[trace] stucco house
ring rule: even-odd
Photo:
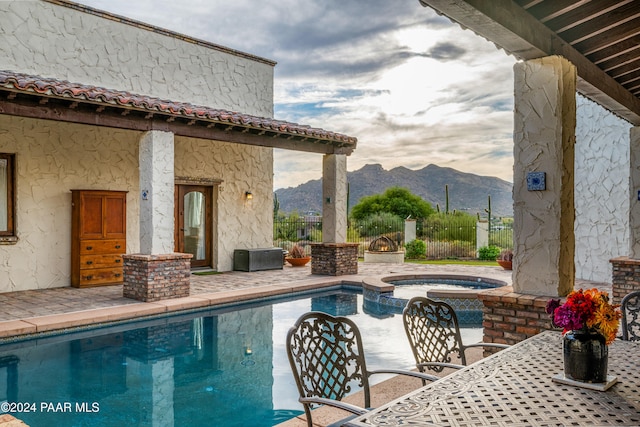
[[[124,193],[124,205],[126,249],[123,253],[140,255],[132,261],[146,265],[152,260],[187,262],[187,267],[206,267],[221,271],[232,270],[234,249],[272,247],[273,151],[274,147],[322,154],[327,199],[332,201],[325,212],[325,243],[343,242],[346,231],[346,158],[356,147],[355,137],[273,119],[273,72],[276,62],[62,0],[0,2],[0,212],[0,292],[70,286],[72,274],[72,254],[77,235],[72,235],[72,221],[86,227],[86,220],[72,217],[72,190],[97,190]]]

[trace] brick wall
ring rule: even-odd
[[[311,244],[311,266],[312,274],[328,275],[337,276],[342,275],[357,274],[358,270],[358,243],[325,243],[321,244]]]
[[[636,259],[631,259],[627,257],[619,257],[610,260],[613,267],[612,272],[612,302],[615,304],[619,304],[625,295],[633,291],[640,290],[640,260]]]
[[[547,303],[552,297],[531,295],[515,293],[512,286],[506,286],[481,292],[477,295],[484,305],[483,314],[484,342],[491,342],[511,345],[533,336],[545,330],[555,329],[552,324],[550,316],[545,311]],[[495,348],[486,352],[495,352]]]
[[[141,301],[147,302],[188,296],[190,292],[190,264],[191,254],[174,253],[163,255],[149,255],[133,254],[123,255],[124,263],[124,275],[123,296]]]

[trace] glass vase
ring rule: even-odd
[[[608,365],[608,346],[607,348],[605,337],[596,332],[582,329],[567,332],[564,336],[563,342],[564,364],[564,373],[566,378],[578,381],[590,383],[602,383],[606,382]]]

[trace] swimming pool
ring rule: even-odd
[[[362,295],[352,290],[344,289],[316,293],[294,300],[275,300],[160,318],[104,328],[43,337],[0,345],[0,402],[14,402],[11,413],[33,427],[58,425],[71,426],[214,426],[218,427],[245,426],[265,427],[277,424],[302,412],[284,348],[286,332],[299,316],[310,309],[351,317],[362,331],[369,368],[389,367],[410,368],[414,362],[404,332],[400,315],[380,319],[364,314]],[[466,339],[481,340],[482,329],[465,329]],[[7,412],[4,404],[0,404],[0,413]]]

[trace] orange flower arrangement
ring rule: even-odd
[[[581,289],[577,291],[573,291],[568,295],[565,304],[560,304],[560,299],[553,299],[549,301],[546,307],[547,313],[551,315],[552,320],[555,325],[563,328],[563,334],[569,331],[582,329],[591,330],[600,334],[605,337],[607,345],[614,341],[616,337],[621,317],[621,313],[619,309],[619,305],[612,305],[609,301],[608,293],[594,288],[584,291]]]

